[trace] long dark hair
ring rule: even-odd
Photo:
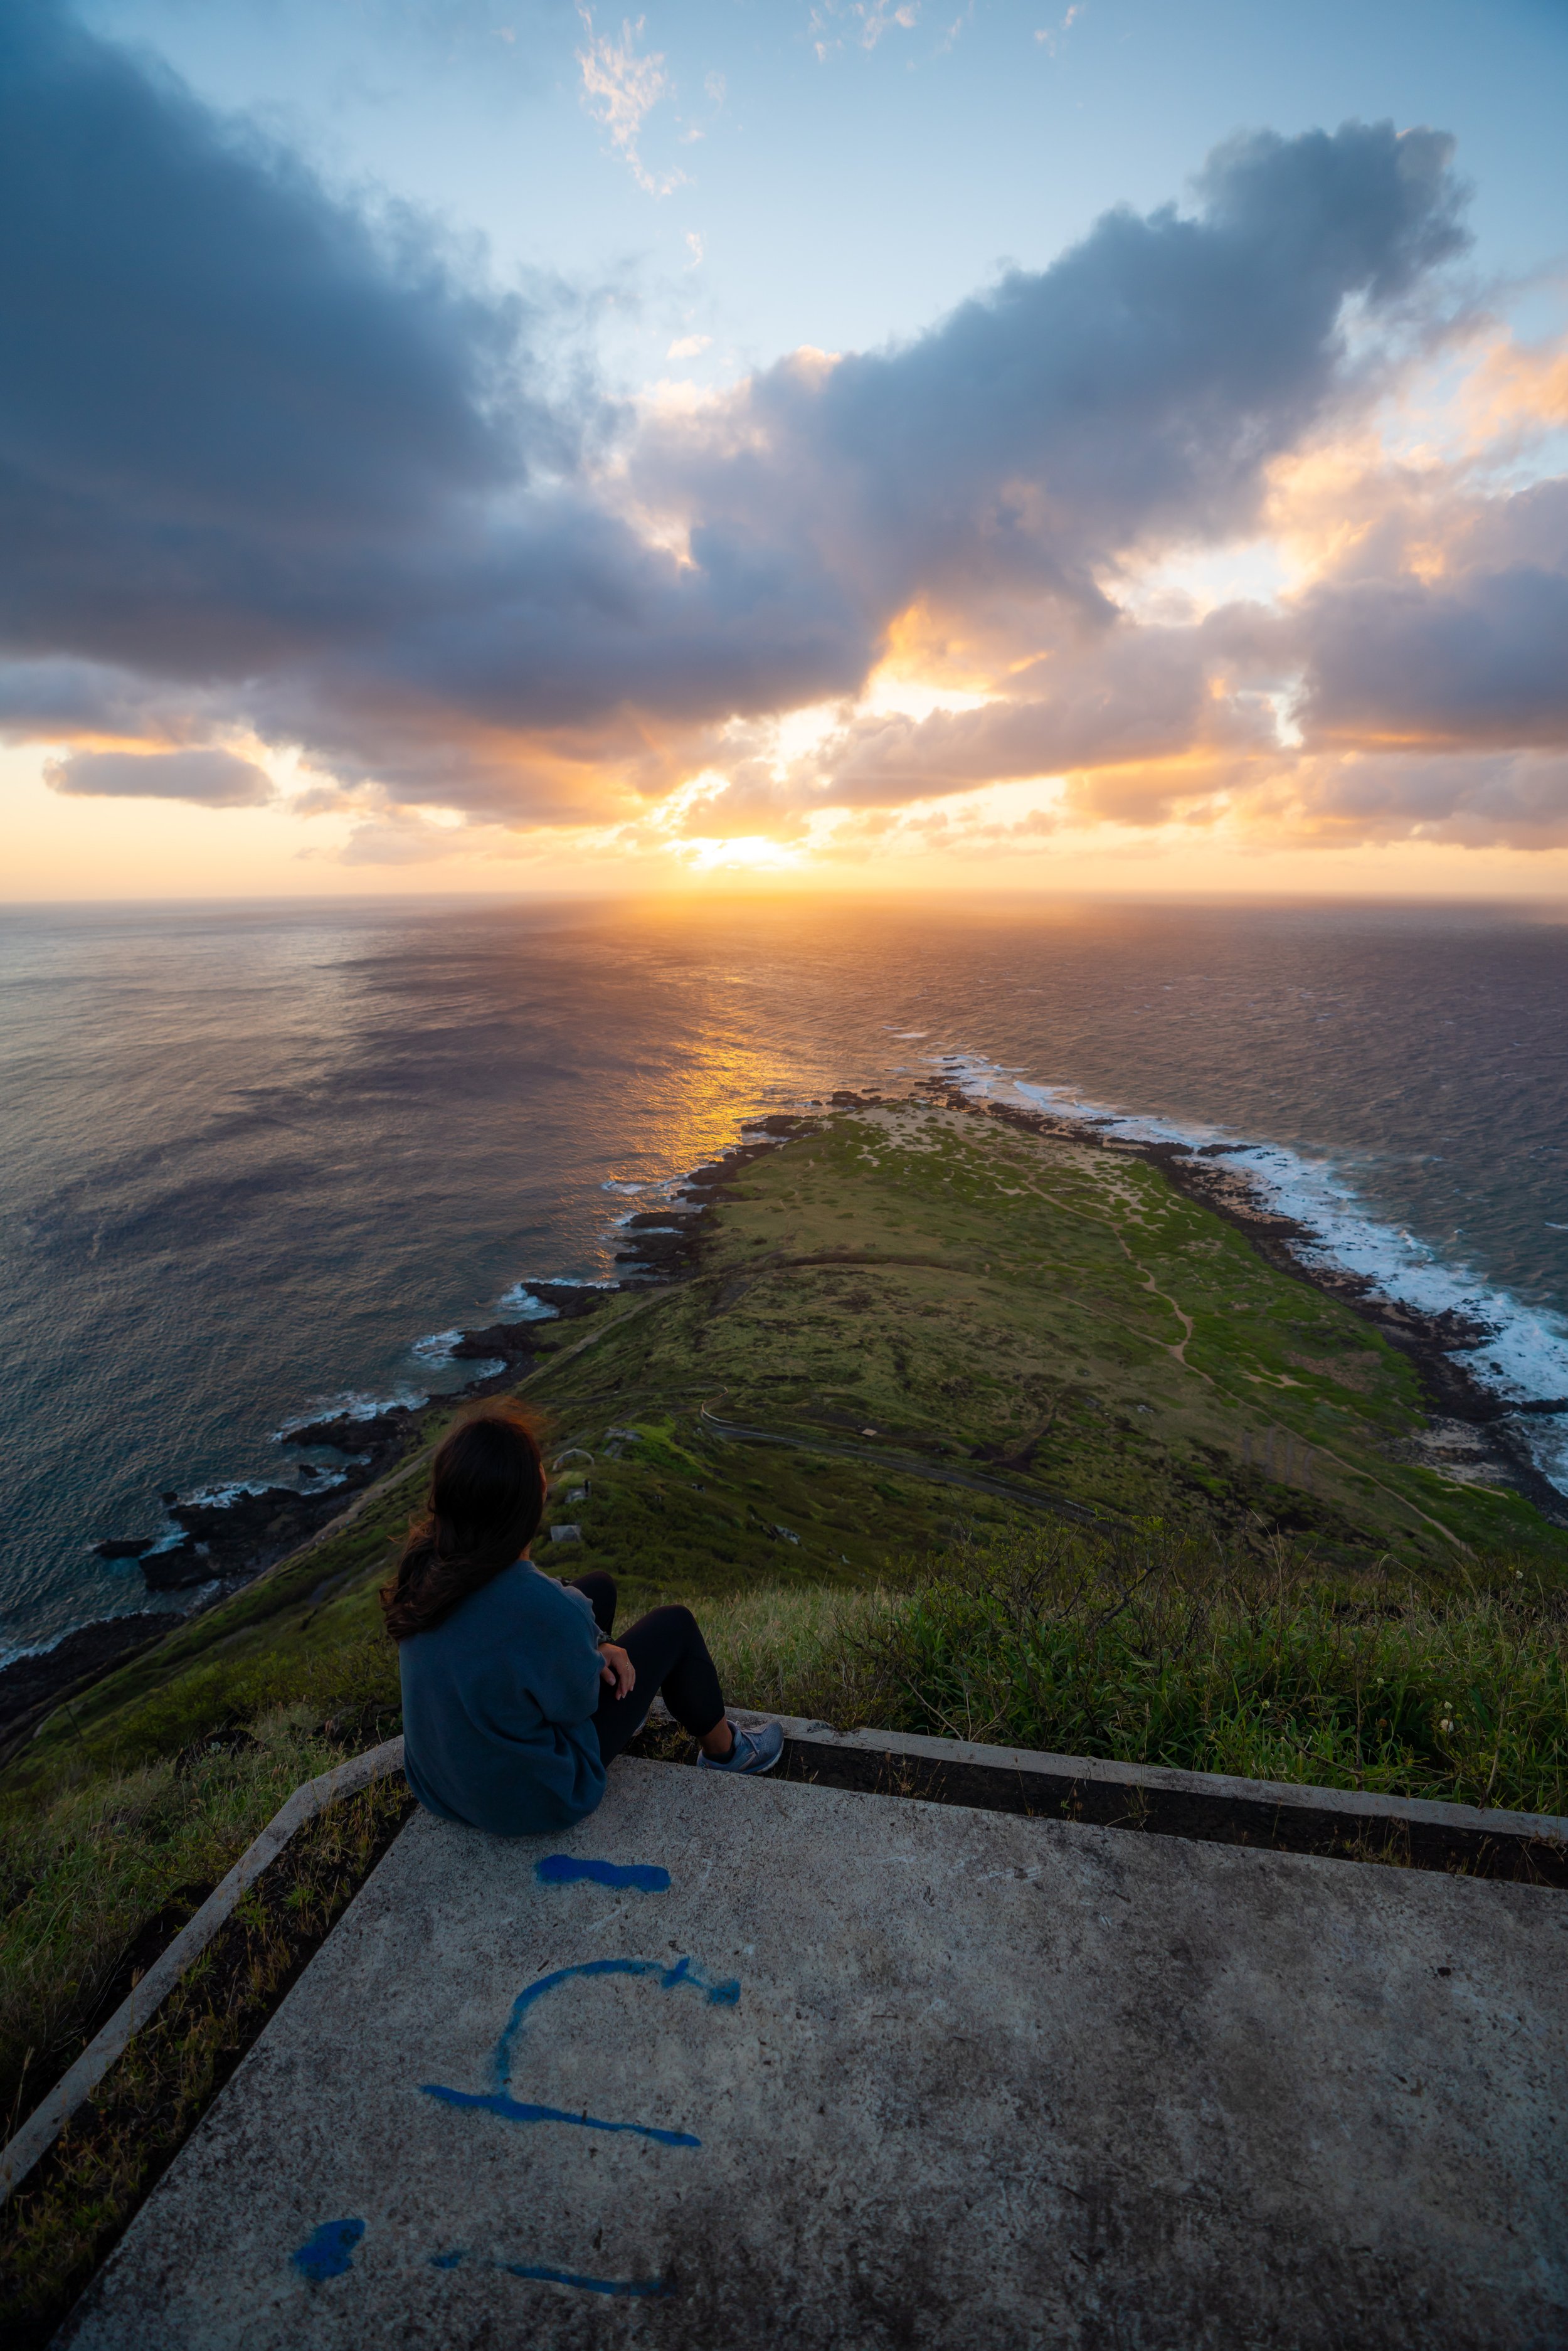
[[[509,1403],[478,1412],[450,1431],[434,1455],[425,1520],[412,1526],[394,1578],[379,1593],[388,1633],[398,1642],[435,1626],[465,1599],[517,1560],[537,1531],[545,1506],[546,1477],[536,1425],[521,1407]]]

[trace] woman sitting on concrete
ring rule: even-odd
[[[420,1803],[439,1815],[506,1835],[557,1831],[591,1813],[603,1795],[607,1765],[642,1727],[655,1690],[699,1746],[701,1766],[733,1772],[765,1772],[779,1759],[783,1737],[776,1724],[751,1733],[727,1721],[716,1673],[695,1619],[685,1606],[658,1607],[632,1625],[620,1645],[612,1640],[617,1589],[609,1574],[592,1572],[566,1585],[542,1573],[528,1555],[542,1515],[548,1483],[538,1439],[526,1416],[515,1406],[492,1406],[463,1421],[434,1453],[426,1521],[412,1530],[394,1579],[380,1593],[388,1630],[399,1645],[407,1780]]]

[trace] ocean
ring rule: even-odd
[[[1462,1307],[1488,1333],[1466,1361],[1507,1396],[1568,1395],[1568,913],[1485,907],[737,899],[712,902],[331,904],[15,909],[2,914],[0,1393],[0,1664],[89,1621],[148,1607],[139,1568],[96,1559],[96,1540],[162,1534],[162,1499],[287,1479],[277,1433],[311,1416],[449,1391],[475,1372],[444,1353],[457,1331],[537,1311],[528,1281],[609,1278],[623,1218],[690,1166],[736,1141],[743,1120],[847,1086],[900,1092],[933,1073],[1142,1134],[1227,1145],[1331,1256],[1424,1308]],[[1541,1468],[1568,1491],[1568,1416],[1522,1422]]]

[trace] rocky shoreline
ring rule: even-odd
[[[364,1489],[385,1477],[421,1440],[433,1399],[415,1405],[392,1405],[363,1418],[340,1414],[290,1426],[279,1441],[295,1451],[325,1450],[339,1457],[331,1468],[301,1463],[305,1485],[235,1486],[218,1499],[183,1499],[170,1489],[160,1497],[167,1516],[182,1531],[178,1542],[107,1535],[92,1545],[99,1558],[139,1562],[148,1592],[201,1594],[200,1606],[225,1598],[320,1532]],[[689,1275],[697,1256],[701,1215],[725,1182],[808,1121],[781,1114],[748,1123],[742,1133],[761,1136],[689,1173],[669,1208],[631,1216],[622,1229],[638,1238],[615,1253],[621,1277],[605,1284],[528,1281],[528,1294],[553,1310],[549,1327],[591,1316],[623,1290],[674,1281]],[[0,1670],[0,1748],[14,1748],[37,1720],[67,1697],[185,1621],[187,1613],[141,1611],[78,1626],[47,1649],[18,1657]],[[511,1389],[545,1358],[536,1343],[540,1322],[522,1320],[464,1331],[448,1351],[451,1360],[497,1365],[436,1402],[470,1401]]]
[[[1428,1464],[1485,1482],[1508,1483],[1556,1526],[1568,1527],[1568,1499],[1535,1466],[1512,1421],[1568,1409],[1568,1397],[1512,1404],[1486,1389],[1455,1353],[1489,1337],[1487,1328],[1451,1312],[1429,1315],[1384,1294],[1371,1280],[1339,1267],[1312,1263],[1301,1253],[1319,1238],[1308,1227],[1276,1211],[1241,1169],[1216,1163],[1234,1155],[1234,1145],[1189,1146],[1102,1133],[1088,1122],[1062,1120],[1006,1102],[977,1102],[944,1080],[925,1081],[925,1091],[954,1107],[994,1117],[1021,1130],[1144,1161],[1159,1167],[1176,1190],[1245,1234],[1270,1267],[1348,1306],[1412,1361],[1435,1425]]]

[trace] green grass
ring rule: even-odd
[[[1226,1546],[1151,1529],[1112,1542],[1066,1531],[1032,1535],[932,1564],[898,1585],[850,1593],[778,1591],[741,1596],[713,1618],[709,1637],[727,1692],[763,1710],[1083,1756],[1568,1816],[1568,1591],[1519,1558],[1470,1563],[1444,1583],[1413,1580],[1391,1560],[1354,1576],[1326,1576],[1312,1558],[1277,1538]]]
[[[298,1784],[367,1744],[361,1715],[324,1715],[321,1695],[259,1714],[223,1740],[115,1772],[64,1777],[47,1802],[7,1806],[0,1830],[0,2104],[6,2136],[74,2060],[131,1948],[149,1919],[162,1918],[169,1940]],[[381,1641],[361,1658],[350,1694],[361,1705],[366,1688],[378,1682],[394,1732],[397,1721],[395,1661]]]
[[[372,1786],[335,1805],[301,1829],[235,1912],[0,2214],[0,2327],[10,2351],[39,2351],[271,2012],[277,1998],[325,1936],[413,1805],[406,1789],[396,1781]],[[288,1761],[291,1739],[285,1725],[273,1724],[264,1742],[274,1763]],[[147,1802],[148,1790],[127,1791],[128,1800]],[[187,1833],[200,1813],[185,1813]]]
[[[987,1119],[908,1106],[843,1114],[755,1162],[712,1219],[702,1278],[607,1324],[591,1344],[532,1382],[567,1442],[596,1454],[585,1531],[606,1566],[716,1589],[733,1582],[774,1509],[802,1538],[796,1571],[860,1582],[896,1553],[936,1547],[981,1506],[910,1479],[911,1465],[975,1471],[986,1455],[1019,1497],[998,1512],[1019,1527],[1052,1497],[1109,1517],[1202,1519],[1230,1534],[1260,1514],[1346,1562],[1391,1552],[1416,1566],[1502,1548],[1568,1557],[1563,1534],[1506,1487],[1461,1482],[1421,1458],[1426,1420],[1415,1366],[1351,1308],[1264,1262],[1244,1235],[1176,1193],[1159,1169],[1115,1155],[1039,1140]],[[710,1435],[703,1409],[795,1439],[797,1473],[754,1452],[743,1470]],[[601,1458],[606,1428],[632,1423],[665,1445],[657,1479]],[[809,1448],[861,1445],[859,1460]]]
[[[894,1729],[1175,1768],[1562,1815],[1568,1813],[1568,1610],[1561,1583],[1514,1560],[1473,1566],[1442,1588],[1391,1565],[1356,1578],[1331,1578],[1287,1543],[1252,1550],[1148,1534],[1119,1542],[1051,1534],[999,1545],[869,1607],[852,1642],[856,1719]],[[825,1689],[847,1680],[844,1625],[818,1667]]]

